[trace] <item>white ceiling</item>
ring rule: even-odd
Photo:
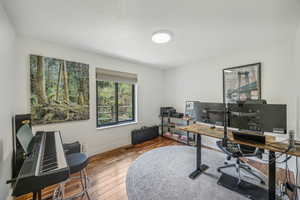
[[[212,57],[220,56],[251,48],[256,48],[292,37],[295,31],[300,12],[297,0],[3,0],[5,7],[19,34],[62,44],[141,62],[164,68],[182,66],[195,61]],[[150,34],[161,29],[166,29],[173,32],[174,38],[171,43],[160,45],[152,43]]]

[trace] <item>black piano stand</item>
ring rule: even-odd
[[[33,193],[33,197],[32,200],[53,200],[53,196],[50,196],[46,198],[42,199],[42,195],[41,191],[36,191],[38,192],[31,192]]]
[[[31,199],[36,200],[42,200],[42,198],[41,191],[37,191],[39,192],[33,192],[33,198]]]
[[[196,170],[189,175],[189,178],[194,179],[196,178],[209,168],[207,165],[203,164],[202,165],[201,156],[201,147],[202,149],[201,144],[202,146],[201,141],[201,135],[199,134],[197,134],[197,148],[196,165]]]
[[[268,179],[269,183],[269,191],[268,189],[269,195],[269,200],[275,200],[276,198],[276,157],[275,152],[271,151],[269,151],[269,175]]]

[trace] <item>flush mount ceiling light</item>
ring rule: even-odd
[[[172,38],[172,33],[169,31],[165,30],[161,30],[161,31],[154,32],[152,35],[152,40],[154,43],[161,44],[170,42]]]

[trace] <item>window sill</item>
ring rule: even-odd
[[[139,123],[136,121],[131,121],[133,122],[119,123],[121,124],[111,125],[100,127],[95,128],[98,130],[113,128],[118,127],[131,125]]]

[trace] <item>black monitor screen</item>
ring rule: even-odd
[[[261,109],[263,105],[264,104],[228,104],[229,113],[228,122],[228,126],[233,128],[237,128],[241,130],[243,130],[262,131],[262,127],[261,120],[262,118],[261,113]]]
[[[201,107],[198,110],[198,116],[197,121],[210,124],[222,126],[224,125],[224,104],[222,103],[212,103],[200,102],[199,106]]]
[[[287,114],[286,105],[274,104],[228,104],[229,113],[228,124],[229,127],[237,128],[243,130],[248,130],[266,132],[286,133],[287,127]]]
[[[287,105],[279,104],[267,104],[263,106],[262,111],[262,116],[261,114],[262,119],[262,123],[263,131],[267,132],[286,133],[287,131]]]

